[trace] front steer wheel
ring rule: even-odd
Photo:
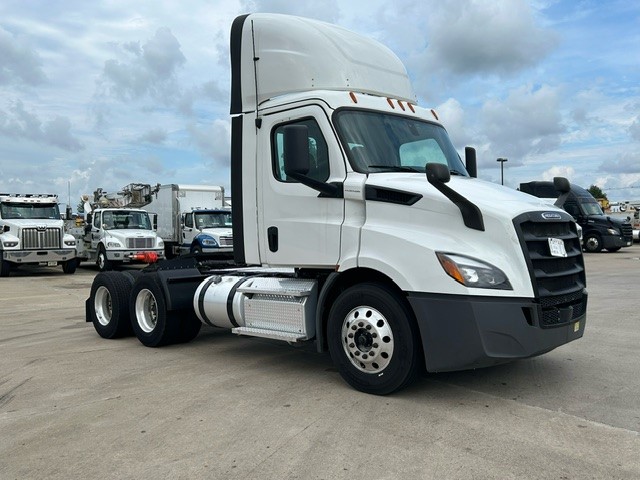
[[[406,302],[399,294],[381,284],[370,283],[354,286],[344,291],[336,300],[330,312],[327,333],[329,350],[333,361],[344,380],[354,388],[365,393],[385,395],[405,387],[413,381],[422,363],[421,349],[418,342],[419,336],[413,315]]]
[[[130,278],[118,272],[101,272],[94,278],[88,303],[88,313],[96,331],[103,338],[111,339],[126,336],[132,334],[129,312],[129,293],[131,289],[132,282]]]

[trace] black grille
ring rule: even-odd
[[[587,296],[585,291],[586,279],[581,247],[575,224],[567,215],[562,214],[560,219],[546,219],[542,212],[532,212],[516,218],[514,222],[527,262],[532,281],[536,299],[540,306],[540,322],[542,327],[551,327],[567,324],[583,315],[586,309]],[[567,257],[556,257],[551,255],[549,238],[563,239]]]
[[[623,223],[621,227],[622,234],[626,242],[632,242],[633,240],[633,228],[631,224],[629,223]]]

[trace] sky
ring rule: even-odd
[[[467,145],[477,148],[479,178],[501,183],[500,158],[504,158],[504,185],[516,189],[521,182],[564,176],[579,186],[598,185],[613,201],[640,201],[640,2],[624,0],[374,0],[184,0],[180,2],[72,0],[61,1],[3,0],[0,4],[0,192],[59,194],[61,202],[77,206],[81,195],[99,188],[113,193],[130,183],[172,183],[222,185],[230,195],[229,30],[235,16],[253,12],[287,13],[327,21],[375,39],[390,47],[405,64],[421,106],[435,109],[461,155]]]

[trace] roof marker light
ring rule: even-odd
[[[405,111],[405,108],[402,102],[403,101],[398,100],[398,104],[403,111]]]
[[[411,103],[407,103],[408,106],[410,110],[414,113],[415,113],[415,110],[412,104]]]
[[[434,109],[431,109],[431,112],[435,119],[438,120],[439,120],[438,116]]]
[[[390,105],[392,109],[395,109],[395,105],[394,105],[392,100],[389,98],[387,98],[387,101],[389,105]]]
[[[350,97],[353,102],[357,104],[358,102],[354,92],[349,92]]]

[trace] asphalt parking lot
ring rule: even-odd
[[[385,398],[355,392],[338,376],[328,355],[263,339],[238,337],[225,331],[205,327],[193,343],[157,349],[144,348],[137,339],[103,340],[85,320],[84,303],[97,270],[81,266],[74,275],[64,275],[60,269],[36,269],[0,279],[0,479],[136,478],[305,479],[592,479],[640,479],[640,313],[638,292],[640,285],[640,244],[618,252],[586,255],[590,299],[585,337],[537,358],[481,370],[443,374],[425,374],[412,387]]]

